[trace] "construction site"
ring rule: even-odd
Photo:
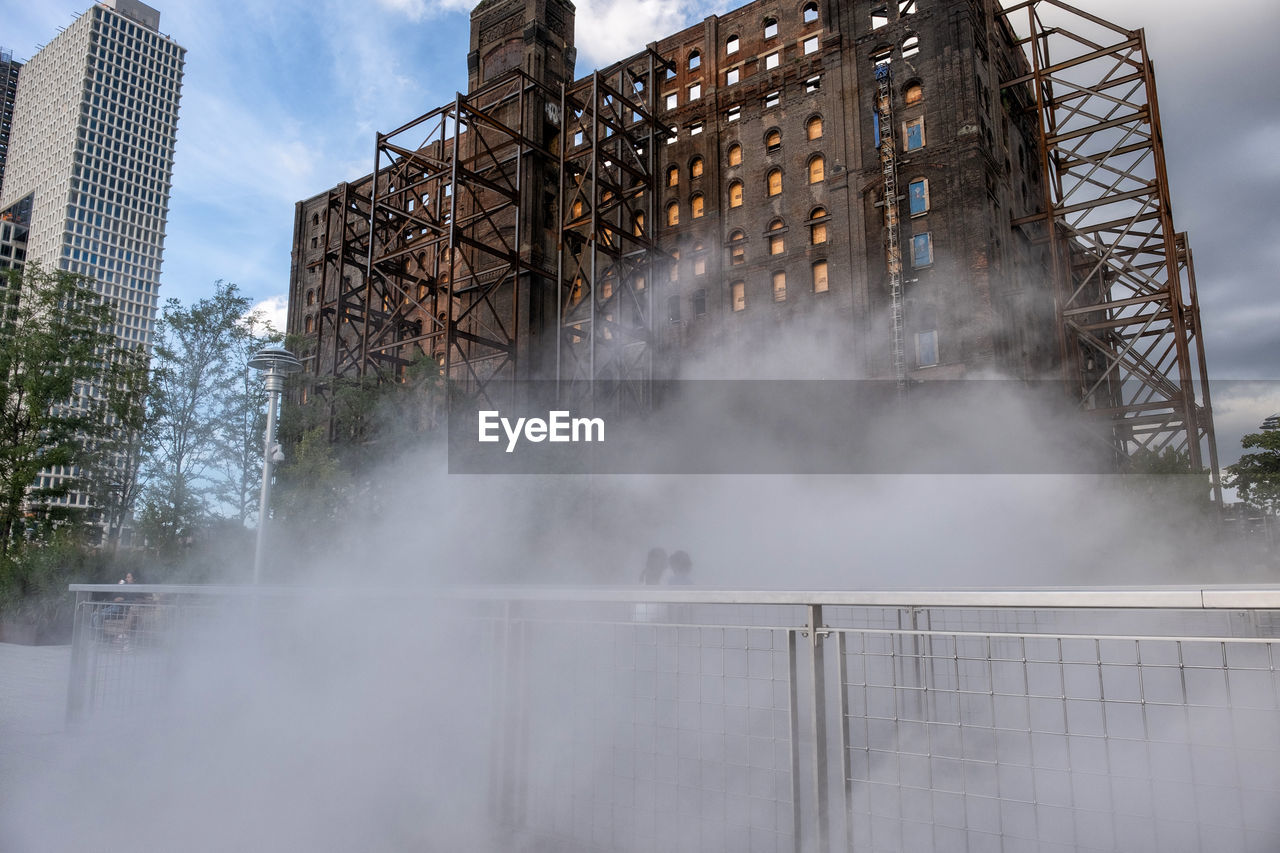
[[[553,381],[564,404],[579,410],[614,411],[650,407],[653,381],[696,376],[696,366],[721,356],[720,378],[758,378],[766,354],[794,339],[812,343],[810,376],[892,381],[902,396],[930,380],[980,378],[1051,381],[1096,425],[1119,465],[1139,453],[1177,451],[1194,470],[1218,470],[1190,246],[1173,222],[1154,75],[1142,30],[1051,0],[997,3],[992,0],[760,0],[677,32],[612,65],[576,77],[573,5],[563,0],[485,0],[472,11],[467,93],[378,136],[370,175],[297,203],[287,324],[307,368],[296,401],[324,407],[336,380],[400,382],[443,376],[458,400],[488,400],[523,380]]]

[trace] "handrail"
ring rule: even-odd
[[[492,601],[738,604],[743,605],[811,605],[908,608],[1129,609],[1245,610],[1280,609],[1280,584],[1238,585],[1173,585],[1161,586],[981,588],[869,590],[740,590],[693,587],[632,587],[610,586],[579,587],[507,585],[457,587],[297,586],[258,586],[143,584],[70,584],[68,590],[76,593],[232,596],[330,596],[426,595]]]

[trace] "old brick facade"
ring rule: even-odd
[[[1059,349],[1045,252],[1008,223],[1041,207],[1043,179],[1027,92],[999,88],[1024,61],[989,0],[760,0],[662,39],[655,48],[677,68],[658,83],[659,111],[672,137],[658,148],[655,239],[674,260],[652,277],[654,375],[772,375],[770,362],[794,348],[804,360],[784,370],[814,376],[892,376],[891,324],[884,244],[883,183],[875,116],[876,64],[890,62],[905,274],[907,367],[912,378],[1000,375],[1022,377],[1050,375]],[[474,11],[468,83],[473,88],[515,65],[555,87],[573,75],[573,7],[562,0],[487,0]],[[336,197],[330,191],[297,204],[288,330],[305,338],[320,328],[323,222]],[[535,256],[555,234],[551,189],[544,198],[522,209]],[[524,342],[550,340],[554,313],[538,306],[536,275],[531,309],[520,312]],[[534,355],[526,364],[548,364]]]

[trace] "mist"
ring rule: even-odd
[[[785,849],[790,816],[781,793],[793,773],[777,728],[788,713],[780,673],[788,667],[785,640],[766,628],[647,626],[704,617],[682,604],[644,612],[616,602],[569,609],[553,603],[523,603],[518,630],[499,585],[578,589],[634,587],[651,546],[690,553],[695,590],[856,590],[1238,582],[1272,579],[1272,568],[1246,559],[1213,537],[1158,479],[1135,488],[1130,478],[1074,473],[1072,421],[1001,385],[1002,393],[974,395],[971,411],[952,394],[940,410],[914,410],[908,421],[870,416],[863,450],[915,462],[926,473],[818,474],[788,433],[721,406],[715,396],[656,411],[653,448],[629,459],[632,472],[603,475],[458,474],[444,442],[435,436],[372,467],[361,497],[324,529],[275,531],[264,577],[275,592],[190,602],[166,649],[141,648],[101,664],[158,690],[141,704],[102,702],[94,717],[61,740],[46,773],[24,781],[0,807],[0,849],[58,851],[120,846],[135,850],[334,850]],[[728,471],[736,455],[785,473],[649,474],[673,448],[662,436],[703,436]],[[769,380],[807,379],[823,335],[792,336],[786,350],[757,353],[774,367]],[[1049,460],[1022,473],[963,457],[984,445],[995,422],[1001,458]],[[904,834],[884,849],[966,850],[965,834],[940,832],[925,847]],[[685,378],[723,377],[725,362],[686,365]],[[1235,730],[1273,746],[1274,719]],[[512,833],[513,812],[546,830],[535,838]],[[236,564],[210,582],[240,582],[245,568]],[[786,608],[763,609],[758,619],[796,619]],[[735,666],[743,668],[742,701],[733,698]],[[903,751],[928,752],[902,735]],[[884,767],[868,757],[868,779]],[[683,673],[690,655],[700,676]]]

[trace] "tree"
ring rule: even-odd
[[[140,474],[146,448],[153,446],[156,436],[155,431],[162,408],[154,393],[149,354],[144,346],[123,348],[111,369],[104,398],[107,414],[113,428],[107,437],[98,444],[91,478],[93,502],[99,511],[105,542],[112,554],[116,552],[125,522],[131,517],[142,488]]]
[[[167,302],[156,329],[155,362],[151,377],[156,414],[154,439],[141,468],[145,482],[141,524],[154,546],[163,553],[173,553],[213,515],[226,429],[223,420],[227,402],[241,376],[231,356],[247,333],[240,320],[250,309],[250,301],[240,294],[236,285],[218,281],[214,294],[185,307],[175,298]]]
[[[1270,514],[1275,514],[1280,508],[1280,430],[1265,428],[1262,432],[1244,435],[1241,443],[1245,450],[1253,449],[1258,452],[1244,454],[1237,463],[1226,467],[1225,471],[1227,475],[1223,485],[1235,488],[1240,498],[1247,504]]]
[[[39,481],[40,473],[57,465],[73,472],[89,466],[96,441],[107,437],[109,428],[101,391],[110,385],[110,367],[119,354],[111,332],[112,308],[94,291],[91,280],[63,271],[48,271],[33,262],[22,271],[7,271],[0,289],[0,530],[0,556],[6,556],[23,533],[28,510],[47,519],[53,511],[49,502],[80,485],[74,477]]]
[[[218,495],[221,503],[241,525],[246,525],[256,516],[261,478],[262,455],[266,416],[262,377],[258,371],[248,366],[251,358],[266,345],[279,343],[284,337],[265,319],[262,311],[255,311],[241,318],[240,326],[243,333],[233,344],[228,354],[238,377],[222,402],[220,420],[225,429],[219,440]]]

